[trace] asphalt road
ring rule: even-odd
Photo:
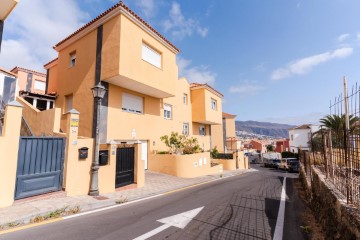
[[[149,239],[183,239],[187,240],[198,239],[273,239],[278,213],[283,180],[286,176],[286,197],[283,239],[303,239],[299,226],[299,212],[301,212],[299,200],[293,186],[293,182],[297,180],[297,174],[262,168],[252,165],[255,171],[209,183],[147,200],[91,214],[18,231],[0,236],[0,239],[50,240],[55,239],[75,240],[80,239],[123,240],[136,238],[153,230],[161,228],[158,233]],[[202,207],[203,208],[188,224],[184,229],[172,226],[166,226],[158,220]]]

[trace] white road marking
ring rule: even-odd
[[[275,230],[273,240],[282,240],[283,238],[283,231],[285,214],[285,210],[286,194],[286,177],[284,177],[282,189],[280,202],[278,215]]]
[[[195,209],[175,215],[158,220],[157,221],[162,223],[165,224],[161,226],[134,239],[135,240],[145,240],[159,233],[172,226],[177,228],[184,229],[191,221],[204,207],[200,207],[200,208]]]

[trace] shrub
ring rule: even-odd
[[[169,149],[169,153],[172,154],[190,154],[197,153],[203,151],[200,146],[198,142],[197,138],[192,137],[188,138],[184,135],[180,134],[176,132],[172,132],[170,136],[166,135],[160,137],[161,141],[165,143],[165,144]],[[166,153],[164,152],[159,152],[164,154]]]
[[[217,151],[217,146],[215,146],[210,152],[212,158],[216,158],[219,153],[218,149]]]

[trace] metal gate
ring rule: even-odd
[[[117,148],[116,161],[116,179],[115,184],[116,188],[123,186],[128,185],[134,182],[134,154],[135,150],[134,147],[127,147],[123,148]]]
[[[17,172],[15,196],[15,199],[19,199],[46,193],[61,190],[63,177],[64,154],[65,144],[65,138],[41,137],[21,137],[19,147]]]

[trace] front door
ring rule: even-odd
[[[126,147],[124,148],[117,148],[116,161],[116,179],[115,184],[116,188],[131,184],[134,182],[134,156],[135,151],[134,147]]]

